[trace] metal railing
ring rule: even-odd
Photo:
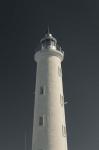
[[[51,45],[47,45],[43,47],[41,46],[43,45],[39,45],[36,49],[32,50],[34,51],[35,54],[35,52],[43,50],[44,48],[47,49],[51,48]],[[57,50],[64,54],[64,52],[61,47],[61,45],[60,47],[57,43],[55,47],[56,47],[56,51]]]

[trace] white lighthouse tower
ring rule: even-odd
[[[67,142],[66,125],[65,120],[64,101],[63,87],[62,78],[62,74],[61,61],[62,63],[64,57],[64,53],[61,49],[57,44],[57,40],[49,32],[45,34],[44,38],[41,39],[40,44],[40,48],[35,54],[34,58],[37,63],[36,81],[35,94],[34,116],[33,127],[32,149],[33,150],[67,150]]]

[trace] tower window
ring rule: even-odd
[[[66,126],[62,125],[62,134],[65,138],[66,134]]]
[[[40,116],[39,119],[39,126],[43,126],[44,122],[44,116]]]
[[[44,87],[41,86],[40,89],[40,93],[41,95],[44,94]]]
[[[62,70],[58,65],[58,73],[61,78],[62,75]]]
[[[63,97],[60,93],[60,103],[63,107],[64,103],[64,95]]]

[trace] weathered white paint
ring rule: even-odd
[[[34,58],[37,63],[36,81],[35,94],[34,116],[33,127],[32,149],[33,150],[67,150],[67,133],[66,136],[63,136],[62,131],[62,126],[66,126],[65,122],[65,118],[64,105],[61,105],[60,98],[60,94],[63,95],[63,91],[62,76],[59,76],[58,71],[58,67],[62,68],[61,67],[61,63],[64,57],[64,53],[54,48],[49,47],[49,48],[42,49],[35,53],[35,54]],[[44,117],[44,124],[43,126],[39,126],[39,117],[42,116]],[[40,86],[43,86],[44,88],[44,94],[42,95],[40,95]]]

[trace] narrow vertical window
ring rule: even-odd
[[[44,122],[44,118],[45,117],[41,116],[39,118],[39,126],[43,126]]]
[[[62,71],[61,67],[58,66],[58,73],[61,78],[62,75]]]
[[[44,94],[44,87],[41,86],[40,89],[40,93],[41,95]]]
[[[65,138],[66,134],[66,126],[62,125],[62,134]]]
[[[60,103],[63,107],[64,103],[64,95],[63,97],[60,93]]]

